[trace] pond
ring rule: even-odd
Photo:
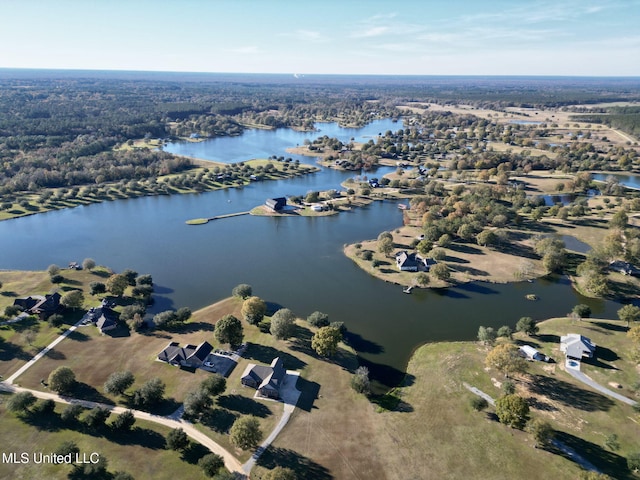
[[[618,304],[581,297],[564,277],[503,285],[474,283],[444,290],[414,290],[411,295],[402,294],[402,289],[369,276],[341,253],[344,244],[377,237],[380,232],[401,226],[402,216],[394,201],[378,201],[367,207],[330,217],[234,217],[200,226],[187,226],[185,220],[247,210],[274,196],[303,194],[311,190],[335,188],[354,173],[325,169],[312,175],[275,182],[256,182],[242,188],[186,195],[147,197],[96,204],[0,222],[0,267],[10,269],[44,269],[51,263],[62,265],[89,257],[118,271],[129,267],[141,273],[151,273],[157,286],[153,311],[188,306],[195,310],[229,295],[235,284],[250,283],[259,297],[286,306],[303,318],[317,309],[328,314],[331,321],[343,321],[349,330],[349,341],[378,379],[389,385],[399,381],[413,350],[424,342],[475,339],[479,325],[498,327],[505,324],[513,327],[522,315],[537,319],[566,314],[576,303],[587,303],[595,316],[614,317]],[[324,134],[325,130],[314,134],[277,130],[258,130],[233,138],[180,145],[183,153],[196,156],[210,151],[208,158],[228,161],[263,156],[251,152],[258,151],[267,155],[287,155],[283,150],[292,140]],[[351,138],[403,127],[401,122],[377,121],[358,131],[337,132]],[[525,294],[534,294],[541,300],[533,302],[525,299]],[[250,145],[243,144],[249,134]]]
[[[632,189],[640,190],[640,176],[636,175],[616,173],[593,173],[592,176],[593,180],[604,182],[607,182],[610,177],[612,177],[617,180],[622,185]]]

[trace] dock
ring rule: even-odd
[[[205,224],[211,221],[245,215],[249,215],[251,211],[246,211],[242,212],[238,212],[220,215],[207,218],[203,218],[193,219],[185,222],[189,225],[198,225]]]

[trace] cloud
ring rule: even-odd
[[[390,28],[387,26],[375,26],[367,29],[363,31],[353,33],[352,36],[354,38],[362,38],[375,37],[383,35],[389,32]]]

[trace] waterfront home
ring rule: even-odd
[[[58,312],[61,307],[60,303],[61,295],[57,292],[52,294],[40,295],[36,295],[14,299],[14,305],[19,307],[24,311],[30,314],[39,316],[41,319],[45,319],[51,315]]]
[[[285,197],[280,197],[276,198],[266,199],[265,205],[275,212],[277,212],[283,209],[286,205],[287,201]]]
[[[269,366],[258,365],[254,364],[249,364],[243,373],[241,379],[242,384],[256,389],[261,396],[275,399],[279,398],[279,390],[286,374],[282,361],[279,357],[276,357]]]
[[[117,313],[103,303],[102,307],[94,307],[89,309],[82,319],[83,324],[93,323],[102,333],[115,329],[117,326]]]
[[[400,271],[407,271],[411,272],[424,271],[429,271],[431,266],[437,263],[434,259],[421,257],[418,253],[409,253],[403,250],[403,251],[396,253],[395,257],[397,266]]]
[[[203,366],[213,349],[212,345],[205,341],[198,346],[190,344],[181,347],[178,342],[171,342],[157,356],[158,360],[177,366],[196,368]]]
[[[580,360],[584,357],[591,358],[594,356],[596,346],[590,339],[579,334],[573,334],[573,333],[561,337],[561,341],[560,350],[569,358]]]

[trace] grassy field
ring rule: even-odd
[[[93,281],[103,281],[110,273],[105,267],[96,267],[93,271],[66,269],[60,271],[64,279],[62,283],[52,284],[47,273],[43,271],[0,271],[0,281],[3,285],[0,295],[0,311],[4,312],[6,306],[13,305],[15,298],[31,295],[43,295],[57,290],[62,294],[73,289],[82,289],[85,297],[85,308],[98,305],[101,299],[89,295],[89,283]],[[47,322],[29,319],[13,324],[0,326],[0,374],[7,377],[58,336],[61,330],[50,326]],[[65,313],[62,329],[72,325],[81,317],[82,311]],[[28,331],[36,333],[34,338],[29,344]]]
[[[27,416],[24,421],[7,412],[4,406],[0,406],[0,440],[2,452],[50,453],[56,450],[60,444],[66,441],[72,441],[77,444],[82,455],[97,452],[108,460],[108,472],[123,471],[127,472],[137,479],[172,479],[179,478],[202,479],[206,478],[196,463],[199,456],[208,452],[200,446],[194,446],[183,455],[165,448],[165,438],[170,429],[153,423],[137,420],[133,430],[126,435],[115,433],[107,429],[97,432],[86,432],[80,426],[70,430],[58,417],[64,406],[57,405],[55,414],[43,418],[37,415]],[[73,467],[65,465],[39,464],[34,463],[19,465],[0,463],[0,479],[66,479]],[[0,401],[4,403],[9,395],[1,393]],[[114,420],[113,414],[107,423]]]

